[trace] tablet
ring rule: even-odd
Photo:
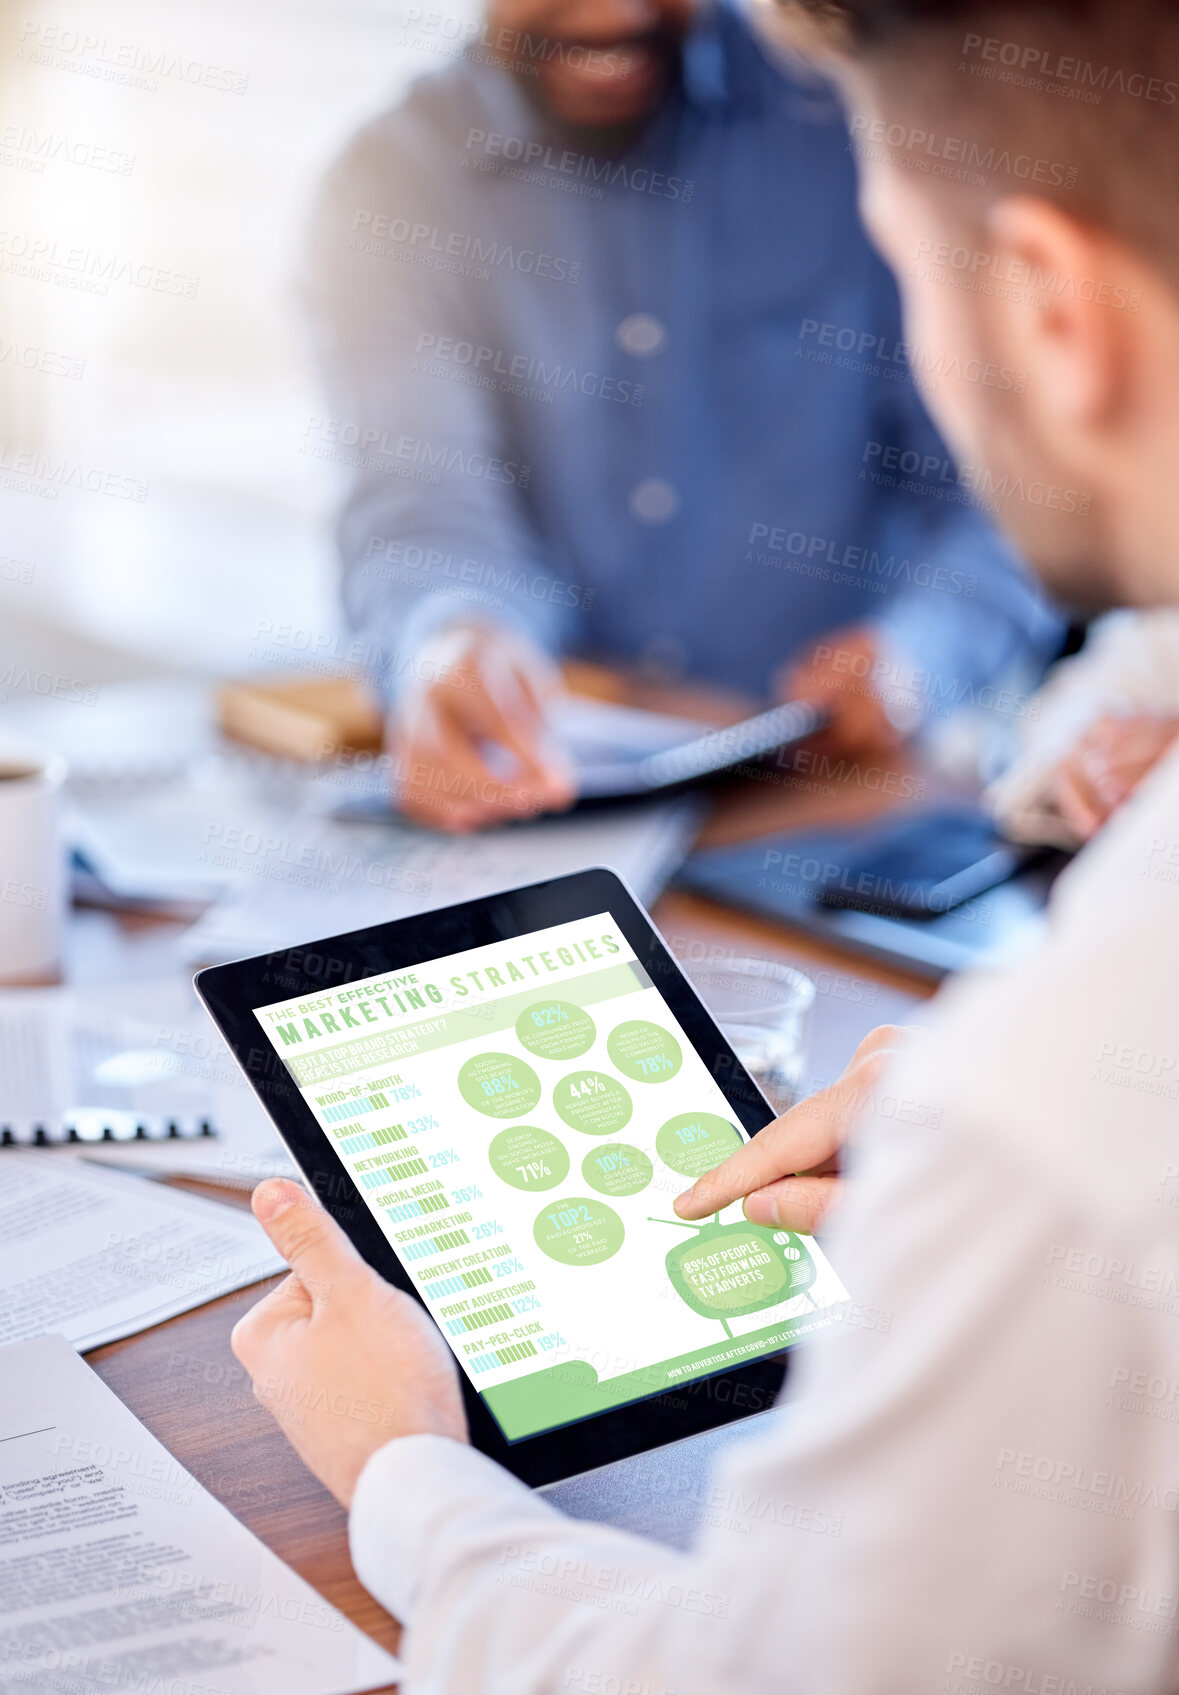
[[[813,1240],[749,1225],[738,1204],[696,1226],[676,1219],[672,1200],[774,1116],[636,900],[615,873],[600,868],[200,972],[196,988],[310,1185],[373,1268],[423,1304],[457,1358],[474,1444],[537,1487],[768,1408],[781,1385],[788,1345],[833,1321],[845,1293]]]
[[[616,803],[671,796],[726,775],[735,774],[811,737],[826,727],[830,715],[806,701],[787,702],[733,725],[686,734],[684,721],[609,703],[566,697],[565,710],[552,713],[554,733],[573,760],[577,797],[571,808],[563,808],[557,815]],[[380,771],[369,790],[336,807],[334,816],[345,821],[392,821],[400,816],[386,772]]]

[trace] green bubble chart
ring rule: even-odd
[[[668,1080],[677,1074],[682,1064],[682,1049],[673,1035],[656,1024],[643,1020],[633,1020],[617,1026],[607,1038],[607,1051],[612,1062],[623,1075],[634,1081],[656,1083]]]
[[[564,1145],[552,1134],[542,1129],[527,1125],[513,1125],[497,1133],[489,1145],[488,1156],[493,1170],[500,1179],[515,1189],[540,1192],[553,1188],[563,1182],[569,1172],[570,1160]]]
[[[613,1209],[596,1200],[580,1197],[563,1197],[548,1204],[538,1215],[534,1224],[534,1237],[541,1250],[552,1259],[567,1266],[592,1266],[609,1259],[621,1248],[625,1233],[621,1218]]]
[[[634,1195],[646,1187],[653,1175],[653,1167],[649,1158],[639,1148],[623,1143],[610,1143],[593,1147],[585,1157],[581,1167],[582,1175],[587,1184],[597,1192],[612,1197],[624,1197]]]
[[[550,1060],[565,1061],[579,1057],[589,1049],[597,1036],[594,1021],[585,1010],[571,1002],[558,1000],[537,1001],[523,1010],[516,1021],[516,1035],[522,1046],[533,1055]]]
[[[556,1110],[564,1122],[580,1132],[591,1135],[604,1135],[616,1133],[626,1125],[632,1114],[633,1106],[630,1095],[623,1085],[607,1073],[593,1070],[570,1073],[554,1086],[553,1100]]]
[[[713,1113],[684,1113],[667,1121],[660,1129],[656,1138],[656,1150],[661,1160],[678,1174],[694,1180],[715,1167],[742,1145],[742,1138],[730,1122]]]
[[[504,1119],[522,1116],[533,1110],[540,1100],[542,1091],[538,1076],[527,1063],[511,1055],[500,1052],[492,1052],[472,1057],[461,1066],[458,1076],[458,1085],[463,1098],[470,1106],[490,1117]]]

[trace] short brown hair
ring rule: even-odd
[[[1179,284],[1179,0],[1036,0],[1029,6],[989,0],[778,0],[775,7],[799,46],[858,62],[891,113],[933,123],[946,135],[966,137],[973,148],[1000,149],[1063,167],[1024,182],[991,175],[987,197],[1014,190],[1044,194],[1139,250]]]

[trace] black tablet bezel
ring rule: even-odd
[[[373,1269],[429,1311],[276,1051],[267,1042],[253,1009],[281,1000],[341,986],[385,971],[421,965],[444,956],[609,911],[710,1072],[744,1130],[753,1136],[774,1118],[774,1110],[745,1070],[640,904],[615,871],[601,867],[264,955],[206,968],[195,976],[196,990],[311,1188]],[[510,1444],[465,1373],[459,1370],[473,1444],[532,1487],[543,1486],[768,1409],[786,1374],[785,1354],[777,1354]]]

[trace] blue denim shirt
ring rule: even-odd
[[[684,47],[678,83],[639,139],[622,154],[596,154],[542,111],[529,86],[476,47],[360,131],[325,181],[312,225],[308,290],[330,400],[308,431],[308,451],[344,464],[349,486],[338,529],[349,613],[390,693],[425,633],[451,619],[490,618],[521,625],[556,652],[626,661],[766,694],[778,666],[839,625],[870,620],[930,681],[927,692],[940,703],[985,702],[989,684],[1039,673],[1061,630],[1022,568],[976,509],[919,401],[906,357],[895,286],[858,225],[848,134],[828,89],[767,60],[738,15],[723,3],[704,16]]]

